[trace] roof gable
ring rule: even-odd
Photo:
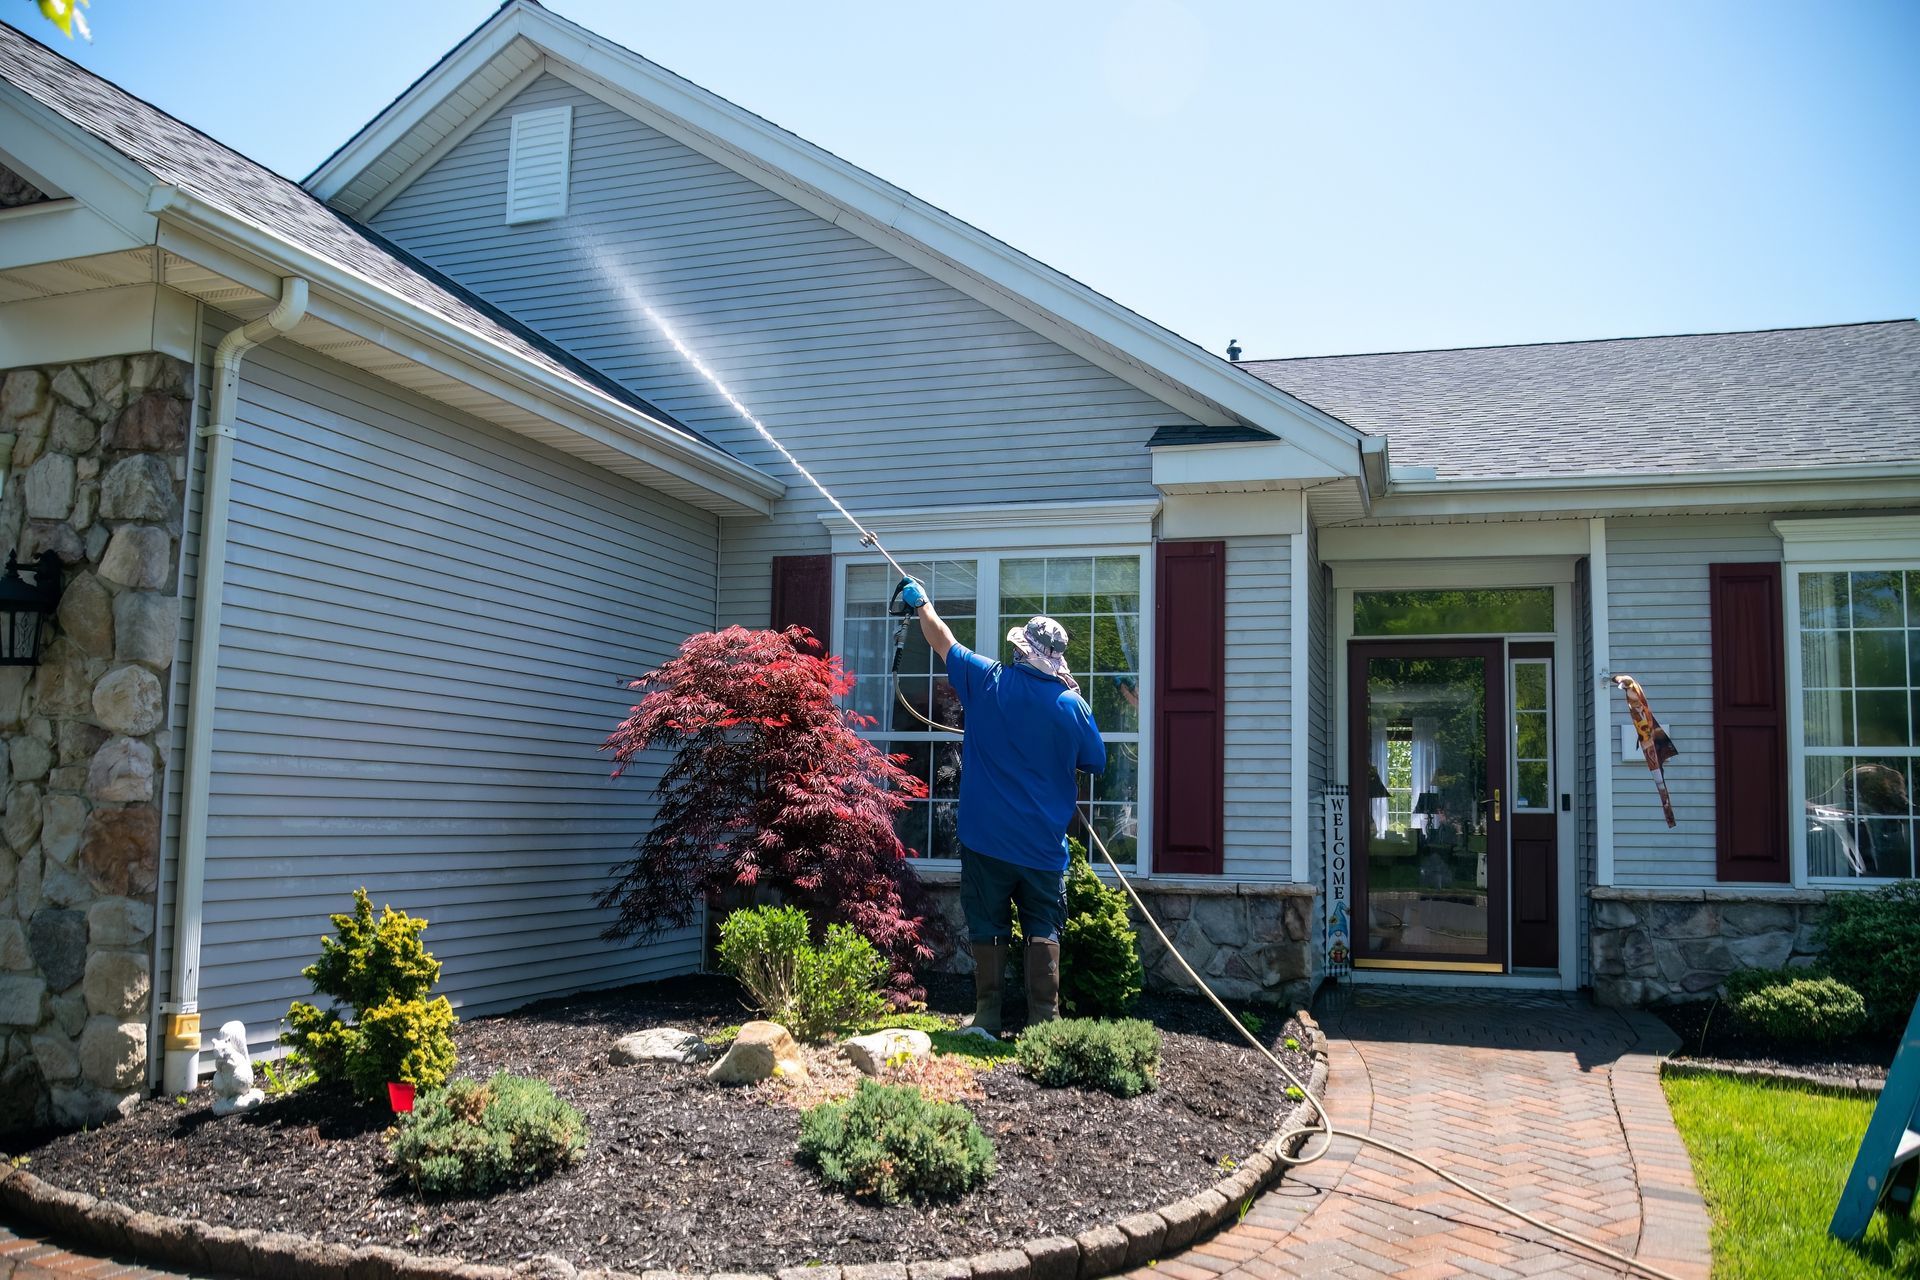
[[[969,295],[1153,396],[1179,413],[1211,425],[1241,425],[1284,436],[1323,462],[1351,474],[1357,471],[1360,432],[1237,369],[1106,298],[932,206],[528,0],[508,0],[507,4],[306,180],[311,190],[349,213],[377,209],[492,113],[475,103],[496,104],[544,70],[561,76],[673,138]],[[540,61],[526,62],[530,47]]]

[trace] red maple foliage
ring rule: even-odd
[[[646,693],[606,741],[618,777],[653,747],[673,751],[655,792],[660,803],[654,823],[596,901],[619,912],[605,937],[646,939],[691,923],[697,903],[715,901],[730,888],[770,887],[807,912],[816,929],[846,922],[885,954],[895,967],[888,994],[897,1004],[924,998],[911,972],[931,959],[928,899],[893,825],[893,814],[926,792],[924,783],[855,731],[873,723],[839,702],[855,683],[838,658],[823,655],[806,629],[750,630],[737,626],[689,637],[674,658],[629,685]]]

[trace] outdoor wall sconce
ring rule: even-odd
[[[0,666],[38,666],[43,619],[56,611],[61,595],[62,566],[59,557],[52,550],[41,554],[29,568],[34,580],[30,583],[23,579],[16,555],[9,554],[4,575],[0,577]]]

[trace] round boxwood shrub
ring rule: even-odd
[[[828,1185],[853,1195],[872,1197],[886,1203],[955,1197],[984,1183],[996,1171],[994,1148],[969,1111],[955,1104],[929,1100],[914,1086],[881,1084],[865,1079],[847,1100],[820,1103],[802,1114],[798,1153]]]
[[[389,1154],[399,1175],[416,1190],[435,1196],[477,1195],[543,1178],[571,1164],[586,1144],[587,1126],[582,1112],[558,1098],[545,1081],[501,1073],[484,1083],[463,1079],[423,1096],[413,1112],[403,1115],[389,1136]]]
[[[1857,1034],[1867,1022],[1866,1003],[1857,991],[1834,978],[1797,971],[1744,970],[1731,975],[1725,984],[1725,997],[1734,1018],[1741,1027],[1777,1041],[1821,1045]]]
[[[1858,991],[1865,1002],[1870,1027],[1895,1034],[1905,1025],[1920,994],[1920,881],[1906,879],[1871,892],[1833,892],[1828,895],[1816,936],[1826,949],[1821,969]]]
[[[1021,1034],[1016,1047],[1022,1067],[1040,1084],[1051,1087],[1074,1086],[1103,1089],[1126,1099],[1156,1088],[1162,1038],[1157,1028],[1142,1019],[1107,1020],[1071,1018],[1034,1024]]]

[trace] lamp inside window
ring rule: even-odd
[[[36,666],[39,661],[43,620],[57,609],[61,591],[62,566],[57,554],[47,551],[25,569],[33,581],[27,581],[15,555],[9,554],[4,574],[0,576],[0,666]]]

